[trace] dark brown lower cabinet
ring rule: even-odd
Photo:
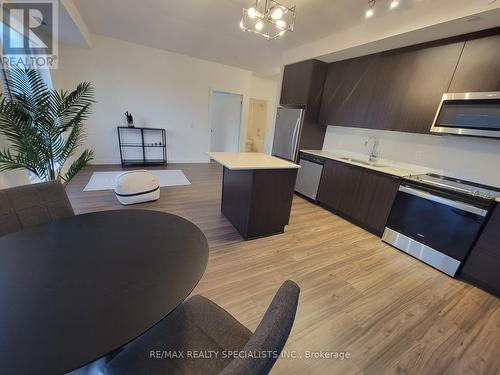
[[[491,292],[500,297],[500,207],[497,205],[484,230],[469,256],[466,260],[461,272],[460,277],[469,281]]]
[[[383,232],[394,200],[400,184],[399,178],[360,167],[331,160],[326,160],[318,193],[318,200],[322,205],[340,215],[375,234],[381,236]]]
[[[232,170],[224,167],[223,176],[222,198],[221,211],[238,231],[245,240],[253,239],[283,233],[285,227],[289,221],[297,173],[298,169],[266,169]]]

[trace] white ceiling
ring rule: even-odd
[[[500,7],[500,1],[492,0],[400,0],[401,6],[395,11],[388,11],[389,0],[377,0],[376,14],[369,21],[364,18],[367,0],[283,0],[284,4],[297,6],[297,19],[294,33],[285,33],[282,38],[274,41],[268,41],[252,33],[244,33],[239,28],[239,21],[242,7],[249,7],[253,0],[74,0],[90,32],[208,60],[250,70],[261,76],[276,74],[289,51],[298,51],[305,46],[312,45],[312,51],[308,51],[309,58],[325,55],[325,46],[315,55],[314,44],[319,40],[326,40],[334,34],[349,36],[349,30],[363,25],[363,32],[369,34],[371,23],[380,29],[381,22],[386,29],[398,34],[409,20],[419,20],[424,26],[426,18],[439,19],[439,15],[446,17],[451,11],[464,10],[460,14],[470,15]],[[482,28],[478,24],[476,29]]]

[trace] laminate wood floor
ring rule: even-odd
[[[383,243],[380,239],[298,196],[294,197],[291,220],[284,234],[245,242],[220,212],[222,169],[218,164],[174,164],[169,169],[181,169],[193,185],[162,188],[160,201],[132,207],[170,212],[191,220],[203,230],[211,244],[207,270],[195,292],[206,296],[225,308],[250,329],[254,330],[277,289],[284,280],[292,279],[301,286],[301,294],[295,324],[285,349],[293,356],[302,358],[280,358],[271,374],[500,374],[500,300],[479,289],[449,277]],[[125,208],[119,205],[111,191],[82,192],[93,171],[119,170],[119,166],[92,166],[81,171],[66,188],[76,213]],[[320,356],[343,351],[351,353],[349,359],[305,358],[307,354]]]

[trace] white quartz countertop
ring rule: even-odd
[[[369,164],[367,160],[363,160],[355,158],[322,150],[300,150],[301,152],[333,160],[350,164],[369,169],[398,177],[403,177],[415,174],[419,174],[421,172],[400,167],[389,161],[385,160],[381,160],[374,163]]]
[[[298,169],[300,166],[285,160],[262,153],[244,152],[209,152],[208,155],[213,159],[227,168],[233,170],[271,169]]]

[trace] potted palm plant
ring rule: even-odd
[[[57,180],[67,183],[75,176],[80,169],[93,159],[93,150],[86,149],[75,158],[76,151],[81,146],[84,135],[84,121],[88,118],[94,99],[94,90],[92,84],[87,82],[78,84],[75,90],[70,92],[50,89],[40,75],[40,71],[32,69],[11,69],[6,84],[7,95],[0,93],[0,135],[4,136],[8,143],[8,148],[0,151],[0,171],[23,169],[30,171],[42,181]],[[64,166],[68,159],[74,159],[70,166]]]

